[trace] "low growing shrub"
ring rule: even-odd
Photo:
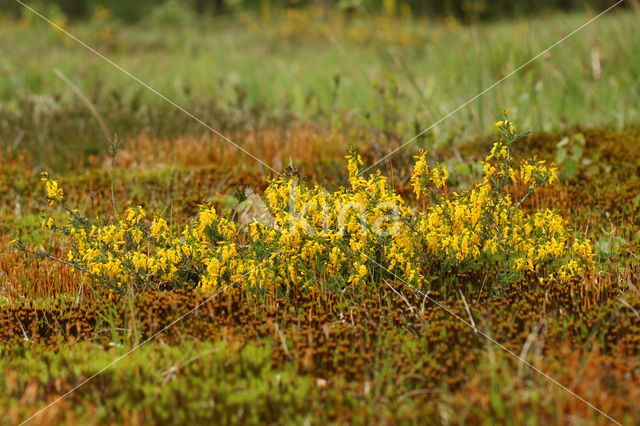
[[[412,207],[394,191],[387,178],[376,172],[363,177],[360,155],[348,155],[349,186],[332,192],[307,184],[291,169],[271,182],[264,194],[263,213],[255,216],[246,229],[239,227],[234,217],[220,216],[212,206],[202,206],[199,214],[180,229],[172,229],[162,217],[148,218],[143,207],[131,206],[120,217],[91,219],[66,206],[61,185],[46,174],[42,177],[49,202],[64,209],[68,221],[59,225],[51,216],[43,218],[43,225],[68,237],[70,244],[66,259],[58,259],[79,270],[95,281],[116,291],[189,286],[208,292],[231,285],[251,287],[293,286],[310,287],[324,286],[336,289],[380,282],[385,277],[403,280],[414,285],[437,285],[458,274],[480,274],[498,285],[520,280],[543,283],[574,280],[594,268],[594,255],[590,241],[574,232],[559,214],[548,209],[526,213],[521,205],[541,186],[557,183],[556,168],[542,161],[528,160],[514,170],[512,152],[515,143],[525,134],[518,131],[505,112],[504,119],[496,123],[502,134],[483,163],[483,179],[471,189],[460,194],[447,190],[448,170],[442,165],[429,166],[425,152],[417,156],[411,180],[419,207]],[[515,184],[527,189],[522,197],[515,199],[509,191]],[[54,257],[45,252],[35,252],[43,257]],[[19,241],[17,247],[27,250]]]

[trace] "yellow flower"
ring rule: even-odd
[[[542,283],[570,280],[593,269],[595,262],[592,244],[587,240],[576,237],[561,216],[552,210],[528,212],[512,199],[506,186],[517,176],[533,191],[541,185],[555,182],[556,167],[540,161],[527,161],[517,168],[512,163],[511,146],[517,136],[510,137],[508,133],[515,133],[515,125],[509,122],[505,112],[500,140],[494,144],[483,164],[484,178],[469,190],[445,196],[439,192],[446,185],[449,173],[443,164],[429,168],[425,151],[417,155],[410,181],[417,198],[430,195],[430,203],[413,206],[403,200],[386,178],[377,172],[365,177],[359,176],[362,160],[357,154],[348,156],[349,185],[330,193],[296,178],[280,177],[271,181],[264,193],[270,220],[258,220],[237,229],[235,220],[219,216],[214,207],[202,206],[197,217],[188,221],[180,231],[171,230],[164,218],[156,217],[146,222],[143,207],[129,207],[121,216],[101,222],[79,221],[76,213],[70,213],[69,226],[53,227],[53,218],[44,218],[43,226],[68,231],[72,249],[68,251],[67,258],[96,277],[120,285],[134,282],[163,282],[169,285],[198,284],[201,291],[207,292],[232,284],[260,287],[291,285],[306,287],[327,277],[344,278],[352,285],[364,285],[372,271],[367,267],[368,253],[377,255],[385,268],[409,282],[419,284],[425,280],[423,275],[442,276],[452,271],[460,272],[479,271],[497,276],[508,270],[521,278],[538,280]],[[55,181],[43,174],[48,199],[62,200],[61,189]]]
[[[423,194],[428,191],[432,180],[430,178],[431,172],[426,159],[427,151],[422,151],[420,154],[413,157],[418,160],[414,165],[413,172],[410,180],[415,194],[418,199],[422,198]]]
[[[43,181],[45,186],[45,192],[50,205],[53,206],[54,204],[63,200],[63,191],[56,180],[52,179],[46,172],[41,174],[41,181]]]
[[[368,271],[365,265],[357,262],[353,264],[356,271],[356,273],[351,276],[349,280],[350,283],[355,284],[362,282],[365,277],[367,276],[368,272]]]
[[[125,218],[126,222],[132,225],[138,224],[147,214],[141,206],[136,207],[131,207],[126,210],[125,214]]]
[[[432,173],[431,178],[436,187],[440,188],[444,187],[448,178],[449,174],[448,170],[442,165],[438,165],[437,167],[433,169]]]
[[[166,236],[169,230],[167,223],[163,218],[157,218],[152,221],[150,232],[150,236],[154,238],[158,238]]]
[[[506,120],[501,120],[495,123],[495,126],[505,129],[512,135],[515,133],[516,127],[514,123],[509,121],[505,119]]]

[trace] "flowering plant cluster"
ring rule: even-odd
[[[509,120],[505,111],[505,119],[496,123],[502,134],[502,138],[494,144],[490,153],[483,162],[483,180],[466,193],[447,196],[444,190],[447,173],[442,165],[430,170],[424,153],[418,156],[411,181],[417,198],[429,198],[430,208],[416,215],[416,238],[427,257],[442,268],[464,271],[485,271],[493,269],[499,278],[506,281],[529,277],[536,278],[541,282],[552,280],[569,280],[577,277],[594,267],[594,253],[589,240],[574,233],[559,214],[549,209],[528,214],[521,209],[522,203],[540,187],[557,181],[557,168],[542,161],[529,160],[521,164],[519,171],[513,169],[512,149],[515,142],[523,136]],[[516,202],[506,189],[514,183],[522,183],[526,189],[525,195]]]
[[[43,218],[43,225],[67,235],[72,243],[64,262],[80,270],[93,279],[117,291],[133,288],[138,290],[160,285],[173,287],[190,286],[208,292],[231,285],[254,286],[332,286],[339,288],[380,281],[386,276],[396,276],[417,285],[460,273],[481,273],[500,283],[518,280],[551,281],[565,282],[577,278],[594,267],[594,253],[590,242],[573,231],[558,213],[550,210],[527,213],[520,207],[540,186],[556,183],[556,167],[541,161],[528,161],[513,169],[512,146],[522,136],[505,113],[504,120],[497,123],[502,135],[483,162],[483,180],[464,193],[450,193],[447,188],[448,170],[442,165],[429,166],[426,151],[417,156],[411,180],[415,194],[422,207],[412,207],[394,191],[387,178],[376,172],[367,177],[362,176],[362,160],[356,153],[348,156],[349,185],[333,192],[305,184],[296,173],[288,173],[272,181],[264,194],[264,214],[254,217],[245,230],[230,218],[220,216],[211,205],[202,206],[199,214],[177,231],[161,217],[148,218],[143,208],[131,206],[119,217],[108,220],[91,220],[66,207],[60,185],[48,175],[43,175],[47,197],[51,204],[61,205],[67,212],[67,222],[60,226],[50,217]],[[527,192],[519,199],[514,199],[508,190],[515,184],[523,185]]]

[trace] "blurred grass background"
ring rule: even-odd
[[[183,7],[201,15],[227,15],[245,11],[263,11],[268,8],[279,9],[315,6],[327,9],[336,9],[352,15],[369,12],[392,14],[399,11],[416,15],[437,17],[452,16],[466,20],[493,20],[501,18],[527,15],[533,13],[547,13],[551,11],[570,11],[588,8],[595,9],[605,8],[613,4],[608,0],[541,0],[534,2],[523,0],[431,0],[427,1],[417,0],[159,0],[140,0],[133,2],[125,0],[39,0],[40,5],[57,7],[66,15],[73,19],[87,19],[97,6],[111,9],[118,18],[131,22],[139,20],[156,8],[172,1],[177,1]],[[0,10],[18,17],[21,13],[20,4],[9,2],[0,5]],[[626,6],[637,2],[631,1]]]
[[[171,0],[157,4],[135,3],[145,11],[131,23],[135,12],[114,1],[107,9],[98,2],[46,2],[32,5],[39,11],[217,129],[226,132],[267,127],[285,129],[294,122],[308,122],[323,126],[369,128],[372,140],[401,141],[410,138],[509,73],[593,17],[601,2],[542,2],[536,8],[537,16],[514,18],[518,1],[505,8],[500,22],[469,21],[453,10],[465,2],[429,2],[434,11],[420,8],[410,2],[355,2],[358,12],[346,13],[344,3],[287,4],[274,2],[226,2],[215,17],[211,2],[199,13],[197,4]],[[0,44],[10,47],[0,59],[0,139],[9,147],[30,146],[38,154],[50,150],[68,151],[74,146],[89,154],[103,150],[104,132],[87,106],[88,100],[107,124],[109,132],[123,136],[143,133],[164,137],[206,133],[206,129],[25,9],[15,15],[5,14],[0,29]],[[637,123],[640,109],[638,57],[640,44],[637,10],[620,8],[612,11],[561,44],[434,129],[417,143],[445,142],[487,134],[496,112],[508,106],[521,125],[540,132],[574,125],[623,128]],[[545,14],[552,7],[577,11]],[[85,12],[67,14],[75,3]]]

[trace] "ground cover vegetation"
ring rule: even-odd
[[[170,3],[132,27],[107,8],[92,10],[85,21],[56,17],[69,29],[274,168],[269,170],[170,108],[34,19],[5,20],[0,28],[0,41],[13,47],[0,60],[0,205],[0,416],[8,425],[24,420],[138,345],[142,346],[33,419],[36,424],[253,423],[401,423],[610,424],[607,418],[487,340],[475,326],[621,423],[632,424],[639,417],[640,361],[640,162],[636,57],[640,38],[633,10],[606,16],[526,68],[374,169],[368,167],[424,128],[588,19],[584,13],[488,23],[433,22],[414,12],[402,15],[400,2],[396,14],[323,15],[314,7],[254,12],[240,10],[211,22]]]
[[[171,99],[187,107],[194,115],[233,138],[250,132],[286,130],[303,122],[340,130],[348,144],[364,136],[380,157],[387,146],[409,139],[585,22],[593,15],[580,13],[487,24],[463,25],[454,20],[439,22],[417,17],[367,15],[350,22],[339,15],[304,9],[268,19],[260,14],[212,21],[182,14],[170,21],[149,16],[145,24],[127,25],[104,12],[87,21],[65,24],[63,14],[54,22],[72,27],[74,34]],[[13,47],[0,64],[4,76],[0,81],[1,116],[0,127],[15,146],[29,145],[37,160],[57,170],[64,166],[77,167],[79,162],[105,152],[105,134],[144,135],[154,138],[174,138],[203,134],[203,127],[185,114],[173,114],[175,108],[115,70],[26,10],[21,20],[4,20],[0,30],[1,44]],[[568,125],[611,126],[621,129],[639,120],[637,72],[626,64],[637,62],[639,37],[634,12],[607,15],[530,64],[469,106],[414,142],[430,150],[433,144],[477,137],[489,133],[497,111],[508,105],[522,127],[537,131],[551,131]],[[268,164],[288,165],[288,153],[278,148],[264,159]],[[367,129],[365,134],[349,136],[344,129]],[[79,149],[86,155],[68,156]],[[172,37],[164,37],[169,27]]]
[[[88,218],[66,204],[61,184],[44,172],[41,178],[50,206],[60,205],[68,219],[59,224],[52,215],[44,215],[41,226],[69,236],[71,247],[62,260],[48,252],[29,249],[18,239],[13,241],[19,249],[64,263],[79,270],[94,281],[114,291],[140,290],[163,286],[173,288],[188,286],[208,293],[228,285],[260,288],[292,284],[310,288],[323,281],[332,281],[341,289],[380,280],[383,274],[373,273],[381,263],[384,271],[417,285],[456,273],[482,273],[485,278],[503,284],[529,276],[543,283],[547,281],[565,283],[593,270],[595,255],[590,241],[565,226],[565,220],[551,209],[526,214],[520,208],[539,187],[557,182],[556,166],[541,160],[526,160],[516,172],[512,163],[512,150],[522,136],[505,111],[503,120],[496,123],[502,134],[483,162],[482,182],[465,192],[448,194],[446,188],[449,172],[444,165],[429,166],[425,152],[418,155],[410,180],[417,199],[428,199],[428,208],[413,212],[379,172],[362,177],[362,158],[356,153],[347,156],[350,187],[329,192],[320,187],[306,185],[297,171],[291,170],[270,182],[264,193],[265,202],[256,206],[259,210],[246,220],[246,233],[239,232],[232,216],[220,216],[212,206],[201,206],[198,215],[179,231],[170,228],[165,218],[155,215],[149,219],[143,206],[130,206],[120,216],[115,206],[111,220]],[[506,187],[517,183],[526,190],[519,200],[513,200]]]

